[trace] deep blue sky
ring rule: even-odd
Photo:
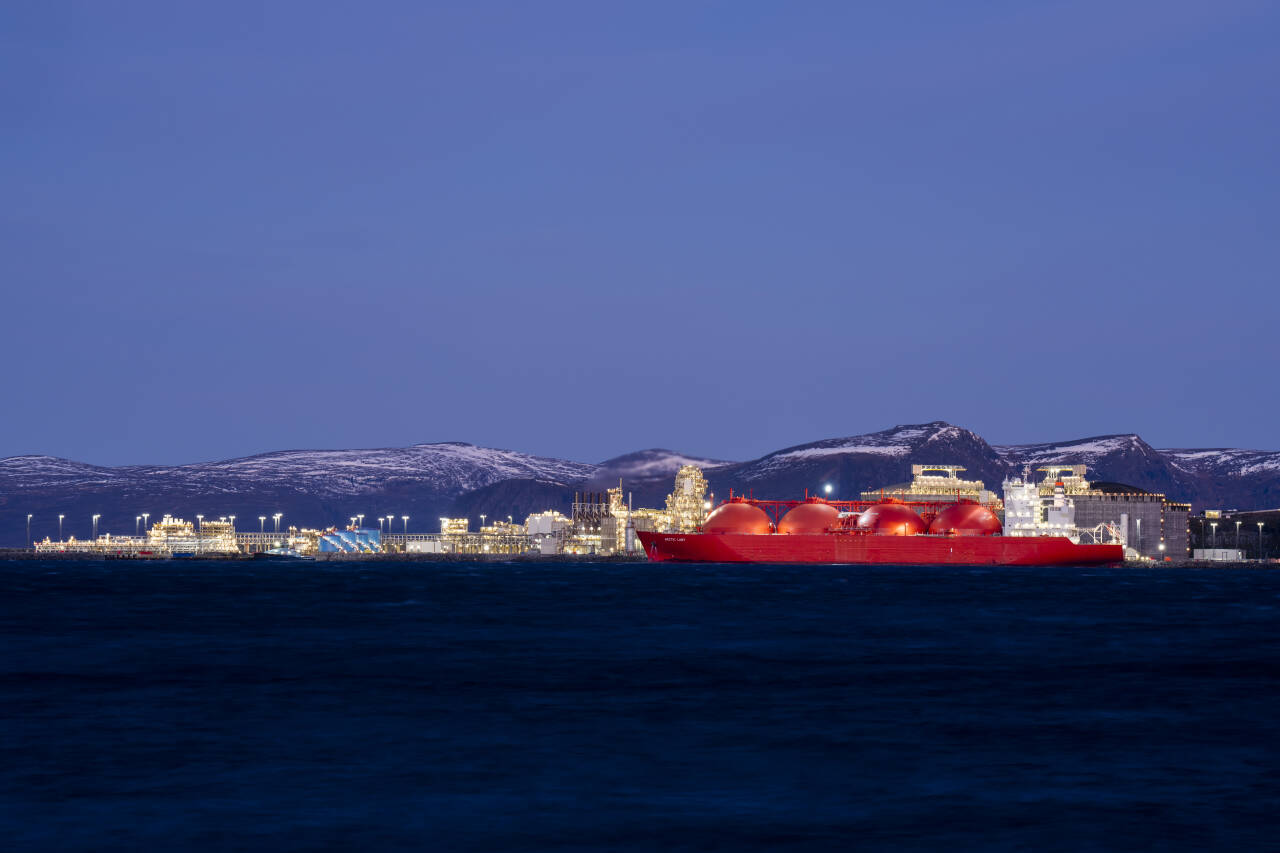
[[[0,15],[0,258],[5,326],[0,341],[7,411],[0,420],[0,456],[44,452],[105,464],[208,460],[279,448],[373,446],[458,439],[590,461],[649,446],[744,459],[790,444],[938,418],[969,426],[994,442],[1028,442],[1134,430],[1159,446],[1279,446],[1277,273],[1280,266],[1280,13],[1271,2],[717,3],[636,3],[104,4],[10,3]]]

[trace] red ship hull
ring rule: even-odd
[[[1123,563],[1123,546],[1104,544],[1075,544],[1065,537],[946,536],[930,535],[903,536],[848,532],[803,534],[661,533],[642,531],[637,533],[651,561],[777,563],[931,565],[1087,566]]]

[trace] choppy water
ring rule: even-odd
[[[1275,849],[1280,810],[1280,572],[1257,570],[1128,570],[678,566],[0,562],[0,836],[6,849],[730,849]]]

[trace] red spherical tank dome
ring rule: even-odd
[[[997,516],[987,507],[972,501],[961,501],[942,510],[929,526],[929,533],[935,534],[976,535],[985,536],[996,535],[1002,533],[1002,526]]]
[[[925,531],[924,521],[914,510],[902,503],[885,502],[871,506],[859,516],[858,525],[860,529],[872,530],[876,533],[886,535],[916,535]]]
[[[777,532],[781,534],[809,534],[826,532],[830,528],[838,526],[840,514],[837,508],[820,499],[812,498],[806,502],[795,506],[784,515],[778,525]]]
[[[708,515],[703,525],[703,533],[767,534],[772,532],[772,525],[765,511],[745,501],[733,500],[718,507]]]

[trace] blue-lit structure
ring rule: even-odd
[[[324,533],[318,538],[318,550],[322,553],[381,553],[381,531],[376,529],[345,529]]]

